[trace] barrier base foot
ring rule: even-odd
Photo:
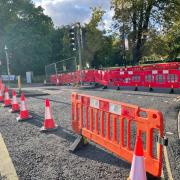
[[[93,86],[98,87],[98,83],[94,83],[96,84]]]
[[[169,93],[172,94],[174,93],[174,89],[172,88]]]
[[[120,86],[119,88],[118,86],[116,90],[120,90]]]
[[[58,124],[57,126],[56,124],[54,128],[48,128],[48,129],[44,127],[44,126],[40,128],[40,132],[49,132],[54,131],[58,129]]]
[[[138,87],[135,87],[134,91],[138,91]]]
[[[107,89],[107,86],[104,86],[103,89]]]
[[[70,147],[69,150],[70,152],[74,152],[81,147],[88,144],[87,139],[81,135],[78,135],[76,140],[74,142]]]
[[[149,91],[152,92],[153,90],[152,86],[151,88],[150,86]]]

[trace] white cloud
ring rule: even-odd
[[[53,22],[54,22],[55,26],[59,26],[64,25],[71,24],[75,22],[87,23],[90,19],[91,13],[90,7],[102,7],[106,12],[103,19],[104,21],[104,26],[106,29],[109,28],[112,20],[113,12],[110,8],[110,0],[33,0],[36,6],[37,6],[41,5],[44,9],[44,13],[52,18]]]

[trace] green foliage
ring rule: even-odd
[[[4,45],[7,45],[10,58],[10,65],[11,73],[19,74],[23,74],[27,71],[34,71],[35,74],[40,74],[44,73],[44,66],[48,63],[51,53],[51,42],[49,41],[51,34],[52,29],[53,31],[53,24],[51,18],[43,14],[43,9],[40,7],[35,8],[31,1],[23,0],[17,0],[5,1],[1,0],[0,7],[0,12],[4,13],[2,17],[1,15],[0,27],[2,27],[0,35],[0,43],[1,41],[0,50],[0,54],[3,61],[3,66],[5,64],[4,49]],[[4,66],[2,67],[4,70]]]
[[[180,23],[179,19],[180,15],[180,0],[126,0],[111,0],[113,8],[115,12],[114,19],[114,28],[120,32],[113,33],[113,31],[107,35],[107,32],[103,29],[100,30],[99,25],[101,25],[103,17],[106,12],[100,8],[92,8],[91,21],[83,26],[84,47],[82,53],[83,66],[85,67],[87,63],[92,67],[96,67],[97,68],[101,66],[105,67],[119,65],[124,65],[123,58],[123,48],[124,34],[128,35],[130,49],[126,53],[127,64],[138,63],[141,59],[145,59],[151,57],[154,59],[162,58],[169,58],[173,59],[179,55],[180,51]],[[4,46],[7,45],[10,62],[10,69],[12,74],[17,74],[24,75],[26,71],[33,71],[35,75],[40,75],[44,74],[44,69],[45,65],[65,59],[74,56],[78,56],[78,52],[73,52],[70,48],[69,30],[70,26],[66,26],[59,28],[54,28],[51,18],[45,15],[44,15],[42,7],[35,7],[31,0],[0,0],[0,59],[2,63],[0,67],[0,74],[6,74],[6,61],[4,49]]]
[[[145,55],[153,53],[158,53],[159,55],[163,54],[168,54],[172,53],[176,56],[174,53],[176,51],[177,52],[179,48],[178,38],[168,31],[172,28],[178,30],[174,25],[174,22],[179,21],[179,13],[180,5],[179,7],[180,2],[177,0],[169,0],[165,1],[161,0],[126,0],[128,1],[122,0],[112,0],[112,7],[115,12],[114,18],[116,21],[115,27],[118,28],[122,38],[124,33],[128,34],[130,38],[130,48],[133,59],[134,64],[138,63],[141,58]],[[164,33],[162,38],[162,32],[156,34],[156,37],[151,37],[151,29],[157,29],[160,27],[163,29]],[[167,39],[169,39],[171,43],[171,47],[167,47],[169,43]],[[149,46],[152,45],[149,52],[147,51],[147,47],[151,47]],[[155,52],[157,51],[161,51],[161,48],[163,52]],[[159,45],[163,44],[163,48]],[[157,48],[160,50],[156,50],[157,46],[160,46]],[[175,50],[174,51],[170,50],[171,48]]]
[[[87,62],[88,63],[93,67],[97,68],[101,66],[106,67],[110,66],[114,66],[116,64],[121,64],[120,61],[120,47],[119,43],[115,43],[113,42],[117,40],[112,36],[108,36],[107,37],[105,29],[104,31],[99,30],[98,27],[102,22],[102,18],[105,12],[101,9],[99,8],[96,8],[92,9],[92,15],[91,19],[89,23],[85,25],[84,29],[86,33],[86,41],[84,49],[83,58],[84,66]]]

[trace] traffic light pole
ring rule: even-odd
[[[80,72],[80,83],[82,87],[82,71],[83,67],[82,62],[82,30],[79,22],[78,24],[78,28],[77,32],[78,30],[77,35],[78,46],[79,58]]]
[[[7,46],[5,44],[5,51],[7,64],[7,68],[8,80],[8,85],[9,87],[10,79],[10,70],[9,66],[10,62],[9,64],[9,58],[7,50],[8,50]]]

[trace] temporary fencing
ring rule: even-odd
[[[83,71],[82,72],[82,81],[86,83],[91,83],[95,82],[94,70],[85,70]]]
[[[54,84],[58,84],[63,85],[67,84],[80,83],[81,81],[84,83],[90,83],[94,82],[100,84],[104,86],[115,86],[119,87],[124,86],[145,87],[148,87],[153,88],[151,87],[160,88],[172,88],[170,89],[179,88],[180,86],[180,63],[176,62],[172,63],[169,63],[150,65],[142,67],[141,66],[137,66],[125,68],[120,68],[104,70],[83,70],[82,73],[79,71],[68,73],[63,73],[56,75],[52,75],[51,78],[51,82]],[[57,77],[58,78],[58,82],[60,83],[57,83]]]
[[[155,132],[161,137],[163,137],[163,120],[162,113],[156,110],[148,109],[141,108],[137,106],[119,102],[101,98],[81,94],[73,93],[71,98],[72,100],[72,127],[75,132],[82,135],[88,139],[98,144],[107,149],[118,156],[128,161],[128,162],[132,162],[133,152],[135,139],[136,135],[145,137],[143,138],[145,146],[144,149],[145,165],[147,172],[155,176],[160,176],[162,168],[162,145],[158,143],[154,140]],[[157,149],[157,152],[154,152],[154,149]]]
[[[54,84],[62,84],[60,80],[59,79],[59,75],[63,73],[64,74],[71,72],[76,71],[77,67],[76,61],[76,57],[69,57],[71,58],[64,59],[60,61],[50,64],[46,65],[45,68],[46,78],[46,82],[50,82],[49,81]]]
[[[112,70],[110,74],[110,79],[112,86],[119,86],[117,87],[124,86],[143,86],[144,75],[143,71],[114,71]]]
[[[164,88],[179,88],[180,86],[180,70],[174,69],[171,69],[167,70],[156,70],[148,71],[144,72],[144,87],[150,87],[148,86],[159,88],[159,87]]]
[[[108,86],[109,84],[109,75],[110,71],[108,70],[96,70],[94,74],[95,76],[95,82],[105,86]]]

